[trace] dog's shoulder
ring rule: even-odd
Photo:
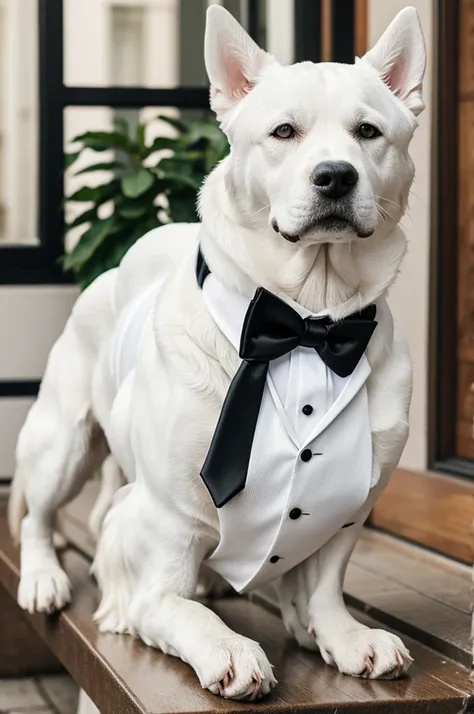
[[[372,370],[372,377],[377,381],[382,378],[386,379],[389,374],[398,374],[409,380],[411,379],[412,366],[410,354],[407,342],[400,330],[396,327],[391,310],[385,298],[381,298],[376,301],[377,313],[377,327],[367,349],[367,357]]]
[[[200,224],[171,224],[154,229],[146,234],[135,243],[125,256],[120,265],[117,279],[115,295],[115,306],[117,315],[141,293],[145,291],[155,283],[162,282],[170,276],[190,254],[197,250],[197,238]]]

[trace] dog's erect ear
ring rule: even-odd
[[[236,106],[241,99],[252,89],[267,66],[276,61],[273,57],[258,46],[228,11],[217,5],[211,5],[207,11],[207,17],[205,37],[205,62],[208,75],[211,85],[211,107],[220,119],[229,110]]]
[[[396,16],[374,47],[364,55],[363,60],[369,62],[379,73],[396,96],[401,99],[412,112],[417,116],[425,107],[422,94],[422,84],[426,63],[426,52],[424,38],[418,14],[415,8],[407,7]]]

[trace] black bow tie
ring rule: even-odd
[[[325,364],[340,377],[347,377],[354,371],[364,352],[376,327],[376,306],[372,305],[337,322],[332,321],[328,316],[303,318],[288,304],[263,288],[258,288],[245,316],[241,337],[239,355],[243,361],[230,385],[201,474],[216,506],[222,507],[243,489],[245,485],[253,440],[270,361],[286,355],[298,346],[314,348]],[[202,255],[198,267],[203,264]]]

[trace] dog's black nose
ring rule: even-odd
[[[347,162],[340,161],[338,162],[323,162],[317,165],[312,174],[311,179],[321,194],[329,198],[335,199],[345,197],[354,187],[358,181],[358,173],[354,167]]]

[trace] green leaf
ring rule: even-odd
[[[73,143],[80,142],[83,144],[84,148],[89,148],[98,152],[107,150],[120,148],[129,151],[135,148],[134,145],[126,135],[116,131],[112,132],[98,131],[92,131],[79,135],[72,140]]]
[[[74,193],[68,197],[66,197],[66,201],[77,202],[83,202],[94,201],[99,197],[101,193],[101,186],[95,187],[83,186]]]
[[[66,229],[68,231],[84,223],[95,221],[97,218],[97,213],[96,208],[92,208],[82,213],[75,218],[71,223],[67,224]]]
[[[64,269],[79,268],[91,257],[104,240],[109,233],[114,221],[114,215],[104,219],[98,220],[88,229],[84,233],[79,240],[72,252],[65,256],[63,263]]]
[[[133,205],[120,207],[118,210],[119,215],[127,219],[135,219],[140,217],[144,215],[150,207],[138,204],[134,206]]]
[[[227,143],[221,147],[211,147],[205,152],[204,159],[204,172],[206,176],[229,152],[230,148]]]
[[[109,162],[105,162],[91,165],[84,168],[78,171],[74,175],[76,176],[87,173],[98,171],[110,171],[123,170],[127,168],[124,164],[116,161]]]
[[[157,218],[148,218],[146,221],[142,221],[131,230],[127,227],[117,234],[108,236],[104,242],[99,246],[93,257],[82,266],[75,271],[77,277],[82,288],[86,287],[101,274],[107,270],[117,267],[125,255],[135,242],[153,227],[161,225]]]
[[[87,202],[92,201],[99,205],[110,199],[119,191],[120,183],[118,180],[113,180],[109,182],[95,187],[84,186],[68,197],[66,197],[66,201],[77,202]]]
[[[177,118],[164,115],[159,115],[155,118],[168,124],[174,128],[180,133],[185,133],[188,129],[188,125],[183,121]]]
[[[192,174],[192,167],[191,162],[187,161],[180,156],[176,156],[161,159],[156,168],[158,171],[166,176],[169,172],[173,174],[178,173],[188,176]]]
[[[117,117],[119,118],[114,118],[114,127],[118,133],[120,133],[127,137],[130,135],[130,130],[128,121],[121,117]]]
[[[135,198],[141,195],[151,187],[155,180],[154,175],[148,170],[144,168],[140,168],[131,174],[122,177],[121,181],[121,185],[124,195],[130,198]]]
[[[165,150],[166,149],[175,150],[180,147],[180,142],[176,139],[165,137],[156,137],[150,146],[145,148],[144,156],[147,157],[157,151]]]
[[[172,194],[168,196],[169,207],[168,211],[169,215],[173,222],[180,223],[182,222],[186,223],[198,221],[196,210],[196,195],[193,191],[186,194],[181,195],[177,194]]]
[[[183,187],[188,187],[198,191],[201,185],[201,179],[197,179],[194,177],[187,176],[182,173],[175,172],[171,171],[167,171],[164,175],[164,179],[176,185],[177,184]]]
[[[216,124],[206,121],[200,121],[202,122],[197,122],[191,126],[189,131],[186,136],[190,144],[192,144],[202,139],[206,139],[213,143],[219,143],[227,140],[216,122]]]
[[[80,151],[76,151],[78,152],[67,153],[64,155],[65,163],[65,168],[67,169],[71,167],[77,159],[81,153]]]
[[[188,162],[202,161],[206,153],[202,150],[186,150],[182,151],[175,155],[177,159],[178,158]]]

